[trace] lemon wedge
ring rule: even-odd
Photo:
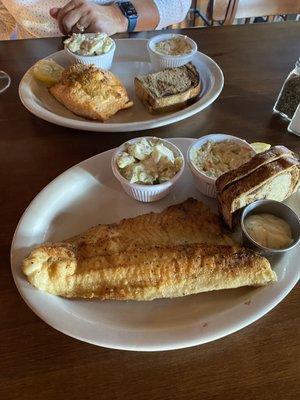
[[[251,143],[251,145],[255,151],[256,153],[260,153],[265,151],[269,149],[270,149],[271,145],[266,143],[260,142],[253,142],[255,143]]]
[[[36,79],[37,79],[42,82],[48,86],[52,86],[57,83],[61,80],[61,76],[64,69],[64,68],[51,59],[46,59],[48,60],[41,60],[36,63],[33,68],[33,73]]]

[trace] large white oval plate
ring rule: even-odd
[[[192,60],[200,73],[202,88],[200,99],[185,109],[175,112],[157,115],[151,115],[145,108],[135,94],[133,81],[135,76],[149,73],[151,68],[146,45],[147,41],[138,39],[121,39],[116,41],[116,50],[112,70],[121,80],[127,89],[130,97],[134,102],[134,106],[130,109],[121,111],[104,123],[92,121],[77,116],[56,101],[43,84],[36,81],[33,77],[30,68],[25,74],[20,83],[19,90],[19,95],[23,104],[30,112],[43,119],[58,125],[76,129],[100,132],[113,132],[143,130],[167,125],[186,118],[201,111],[212,103],[219,95],[223,87],[224,81],[223,74],[219,66],[210,58],[202,53],[197,52]],[[64,67],[70,64],[65,51],[59,51],[45,58],[51,58]]]
[[[86,160],[64,172],[39,193],[29,206],[22,217],[16,230],[11,249],[11,263],[14,280],[21,295],[32,310],[42,319],[56,329],[68,335],[87,342],[106,347],[120,349],[144,351],[167,350],[193,346],[214,340],[234,332],[248,325],[264,315],[283,299],[298,281],[300,273],[296,260],[300,257],[299,246],[280,259],[274,260],[272,264],[278,276],[278,283],[260,288],[243,288],[205,293],[174,299],[155,300],[151,302],[82,300],[68,300],[41,292],[29,284],[21,272],[21,262],[33,246],[44,241],[58,241],[79,233],[96,224],[115,222],[121,219],[152,211],[158,212],[170,205],[183,201],[188,197],[193,197],[208,203],[216,211],[216,203],[204,197],[194,188],[190,172],[186,169],[181,179],[172,193],[159,202],[148,204],[139,203],[126,195],[112,173],[110,167],[110,161],[113,149]],[[300,210],[300,193],[290,197],[288,204],[299,214]],[[171,139],[185,154],[192,139]]]

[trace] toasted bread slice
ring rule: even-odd
[[[68,68],[63,72],[61,81],[49,89],[50,93],[67,108],[76,114],[87,118],[101,121],[105,121],[120,110],[131,107],[133,103],[129,99],[126,89],[117,77],[109,71],[103,70],[94,66],[90,66],[79,64],[75,64]]]
[[[143,76],[136,77],[134,82],[135,86],[136,94],[151,113],[159,113],[178,110],[184,108],[198,96],[201,88],[199,74],[196,68],[191,62],[185,65],[180,67],[165,69],[161,71]]]
[[[223,174],[217,179],[216,184],[217,193],[221,193],[227,186],[240,179],[252,173],[263,165],[276,160],[282,157],[293,155],[293,152],[287,148],[283,146],[275,146],[261,153],[257,154],[244,164],[243,164],[238,168],[227,172]]]
[[[263,199],[271,199],[279,201],[283,201],[291,195],[298,189],[300,182],[300,167],[299,160],[292,155],[286,155],[269,162],[265,162],[265,157],[262,157],[260,167],[256,166],[251,172],[245,175],[245,164],[231,173],[232,183],[225,186],[224,191],[218,191],[218,196],[219,210],[229,228],[233,228],[234,222],[233,216],[236,211],[251,203],[256,200]],[[242,178],[235,180],[232,174],[234,172],[238,178],[241,176]],[[252,165],[250,160],[247,164]],[[217,186],[220,190],[220,185]]]

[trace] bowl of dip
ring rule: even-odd
[[[193,40],[188,37],[184,35],[176,34],[163,34],[154,37],[148,41],[147,46],[152,66],[156,71],[161,70],[167,68],[179,67],[191,61],[194,55],[197,51],[197,44]]]
[[[95,65],[96,67],[108,70],[111,68],[112,63],[116,46],[114,40],[109,37],[106,33],[93,33],[79,34],[73,33],[69,38],[64,41],[65,49],[71,62],[74,63],[81,63],[87,65]]]
[[[243,244],[259,252],[263,255],[268,256],[288,251],[295,247],[299,242],[300,238],[300,220],[296,213],[288,206],[280,202],[273,200],[257,200],[244,208],[241,218],[241,224],[243,239]]]
[[[255,155],[255,151],[249,143],[244,140],[237,137],[225,134],[212,134],[201,137],[192,144],[188,150],[187,157],[187,161],[194,179],[196,187],[205,195],[216,199],[217,195],[215,183],[218,177],[224,173],[237,168],[251,159]]]
[[[125,192],[136,200],[143,202],[151,202],[159,200],[168,194],[182,174],[185,164],[183,155],[179,148],[172,143],[166,140],[153,137],[141,137],[127,141],[117,148],[112,158],[111,163],[112,170],[114,175],[121,184]]]

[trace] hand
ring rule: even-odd
[[[72,0],[62,8],[54,8],[50,9],[50,15],[57,20],[61,32],[65,35],[72,33],[72,32],[79,33],[76,23],[84,27],[86,32],[103,32],[112,35],[116,33],[127,31],[127,20],[116,5],[99,5],[91,3],[85,0]]]

